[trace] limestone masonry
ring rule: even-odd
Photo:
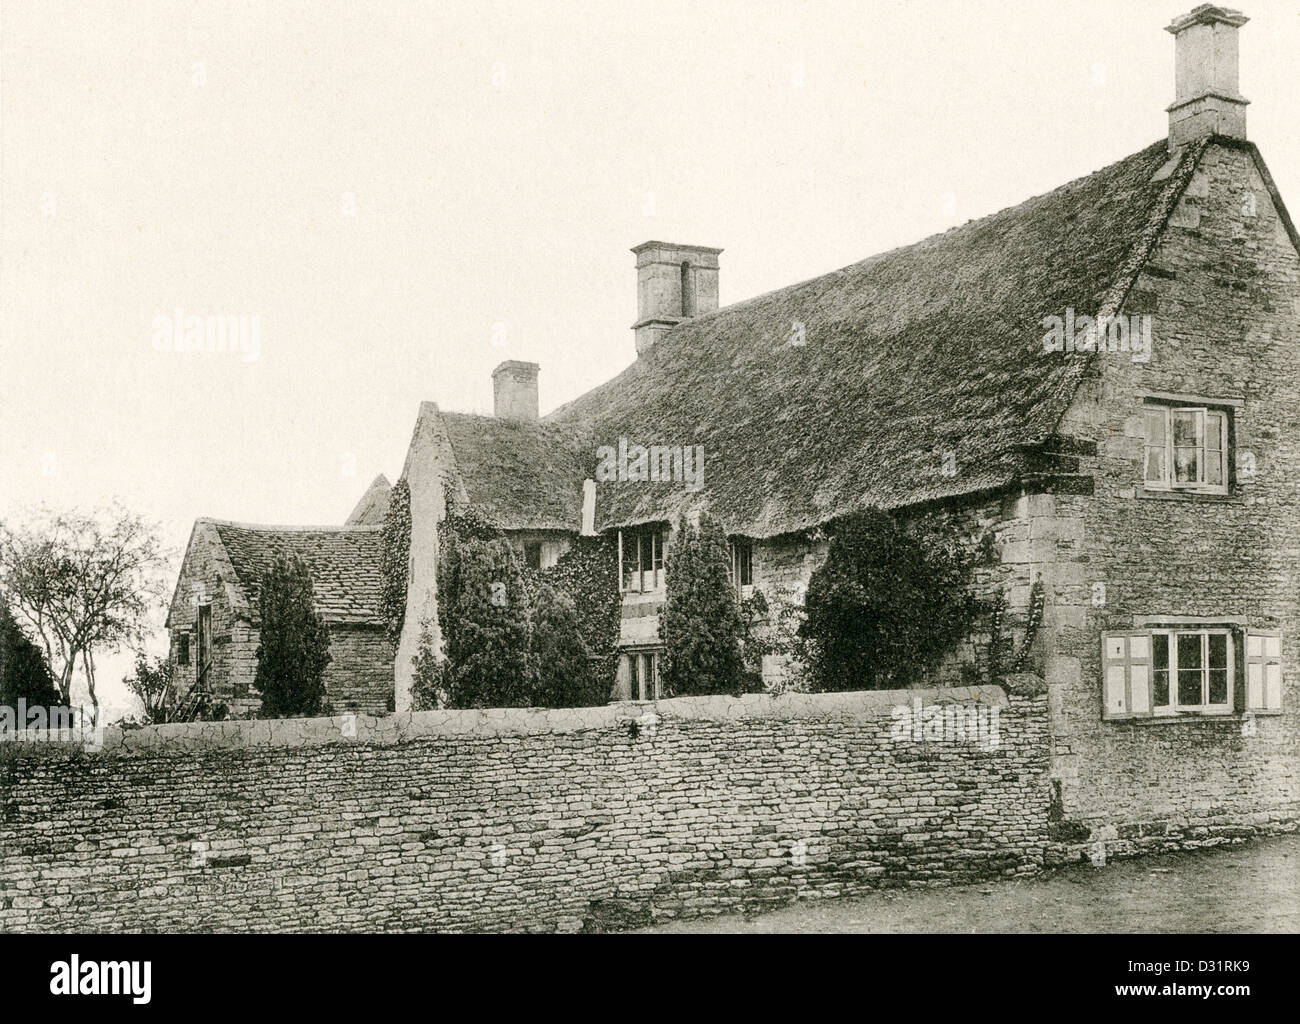
[[[574,710],[453,711],[332,719],[206,723],[106,731],[102,751],[92,752],[42,743],[0,744],[0,931],[604,930],[675,916],[694,916],[861,892],[883,886],[930,885],[1038,871],[1047,846],[1050,793],[1045,699],[988,689],[682,699]],[[997,714],[997,746],[962,741],[898,739],[894,710],[917,699]]]

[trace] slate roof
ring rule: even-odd
[[[221,577],[227,585],[236,614],[257,625],[259,618],[257,608],[261,584],[277,556],[301,555],[311,571],[317,609],[328,622],[383,625],[379,610],[381,530],[378,526],[331,527],[295,527],[265,526],[201,519],[195,525],[209,530],[219,546],[216,559]]]
[[[674,484],[599,483],[596,522],[602,527],[673,518],[696,503],[708,503],[729,531],[762,537],[809,528],[866,505],[897,507],[1005,486],[1020,473],[1023,447],[1041,444],[1053,433],[1086,368],[1087,356],[1044,353],[1042,319],[1073,308],[1079,316],[1118,309],[1195,167],[1205,144],[1185,148],[1171,160],[1164,138],[1128,158],[1012,208],[828,274],[683,322],[616,378],[551,413],[543,421],[588,445],[628,443],[705,446],[705,490],[693,495]],[[950,452],[957,474],[942,472]]]

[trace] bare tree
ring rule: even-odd
[[[43,513],[33,517],[29,526],[0,527],[0,586],[7,594],[15,614],[30,627],[43,646],[63,701],[71,707],[71,690],[78,667],[84,675],[95,720],[99,718],[95,678],[95,654],[143,643],[150,613],[164,603],[166,558],[160,546],[155,525],[117,505],[90,515],[79,513]]]

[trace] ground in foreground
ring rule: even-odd
[[[1077,864],[1039,877],[936,889],[890,890],[855,899],[799,903],[755,917],[725,916],[656,925],[647,932],[792,933],[1030,932],[1035,933],[1104,932],[1206,932],[1243,933],[1300,931],[1300,835],[1289,835],[1228,847],[1215,847],[1111,863],[1102,869]]]

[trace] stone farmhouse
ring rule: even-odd
[[[277,557],[301,556],[311,568],[317,605],[330,628],[332,661],[324,676],[329,701],[335,710],[382,714],[393,709],[393,657],[379,610],[379,565],[380,533],[391,487],[382,475],[373,482],[343,527],[295,527],[263,526],[199,519],[192,530],[165,625],[171,636],[170,655],[178,692],[206,691],[238,716],[256,712],[261,701],[253,687],[259,634],[258,596],[262,579]]]
[[[679,518],[709,509],[730,535],[737,595],[764,593],[771,623],[799,603],[827,548],[826,528],[845,514],[873,505],[995,551],[977,580],[981,592],[1005,594],[1010,627],[1032,642],[1029,683],[1048,694],[1054,822],[1067,833],[1073,820],[1155,830],[1226,814],[1231,821],[1294,822],[1300,798],[1300,692],[1300,239],[1258,148],[1246,138],[1246,100],[1238,93],[1237,38],[1246,16],[1208,3],[1173,21],[1177,85],[1166,137],[1088,176],[1003,211],[797,285],[720,308],[719,249],[652,241],[636,246],[635,361],[615,379],[539,417],[536,364],[509,360],[494,371],[495,415],[478,417],[421,405],[401,480],[409,490],[411,535],[405,619],[387,682],[397,711],[410,708],[413,657],[423,623],[437,643],[437,528],[451,500],[474,508],[506,532],[527,564],[545,571],[582,534],[616,536],[623,601],[614,700],[658,698],[658,613],[665,599],[664,556]],[[256,579],[272,549],[307,552],[342,646],[330,680],[367,708],[381,702],[349,664],[379,665],[377,495],[369,496],[365,524],[307,531],[198,522],[169,622],[178,664],[211,664],[211,686],[247,696]],[[982,638],[974,637],[944,672],[982,663]],[[703,449],[702,486],[689,486],[684,456]],[[791,667],[777,656],[763,663],[764,682],[776,685]],[[1027,631],[1036,583],[1042,594],[1041,625]],[[190,601],[193,579],[207,581],[206,604]],[[619,472],[600,472],[614,450]]]

